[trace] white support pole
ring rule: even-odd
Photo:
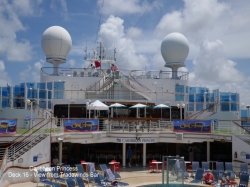
[[[33,106],[33,102],[30,102],[30,127],[28,128],[32,128],[32,120]]]
[[[126,143],[123,143],[122,148],[122,165],[125,169],[126,165]]]
[[[211,161],[210,160],[210,143],[211,142],[207,141],[207,162]]]
[[[59,164],[63,163],[62,162],[62,143],[64,142],[60,141],[59,142]]]
[[[146,118],[147,117],[146,112],[146,106],[144,109],[144,118]]]
[[[143,167],[146,167],[146,143],[143,143]]]

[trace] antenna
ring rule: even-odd
[[[86,44],[85,51],[84,49],[85,55],[84,60],[88,59],[87,58],[87,42],[86,40]]]
[[[116,48],[114,48],[114,61],[116,61],[116,56],[115,58],[116,52]]]

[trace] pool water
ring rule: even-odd
[[[176,184],[172,184],[166,185],[166,184],[163,186],[170,187],[195,187],[191,185]],[[162,187],[162,184],[153,184],[149,185],[145,185],[139,187]]]

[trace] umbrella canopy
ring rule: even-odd
[[[110,104],[109,108],[118,108],[127,107],[124,105],[119,103],[115,103],[111,105]]]
[[[154,109],[161,109],[161,118],[162,118],[162,108],[170,108],[171,111],[171,107],[164,104],[161,104],[154,106]],[[171,112],[170,112],[171,113]],[[171,115],[171,114],[170,114]],[[170,117],[171,118],[171,117]]]
[[[133,106],[129,107],[132,108],[147,108],[148,106],[143,104],[139,104],[141,103],[137,104]]]
[[[92,103],[88,106],[87,107],[88,110],[109,110],[109,107],[100,101],[98,100],[96,100],[96,101]]]
[[[157,109],[158,108],[169,108],[171,107],[164,104],[160,104],[153,107]]]

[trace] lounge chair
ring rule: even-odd
[[[217,170],[212,170],[212,174],[214,175],[214,181],[213,186],[217,185],[218,183],[219,185],[219,178],[220,172]]]
[[[240,177],[242,173],[248,173],[248,164],[246,163],[241,163],[240,166],[240,171],[239,175]]]
[[[210,170],[209,163],[209,162],[202,162],[202,167],[206,172],[209,168]]]
[[[89,182],[93,181],[93,178],[88,175],[85,174],[84,169],[82,165],[83,164],[78,164],[74,165],[76,166],[78,174],[82,177],[86,178],[88,182],[88,186],[89,184]]]
[[[52,187],[61,187],[61,185],[55,182],[52,182],[47,179],[47,175],[46,175],[45,171],[41,170],[37,170],[38,175],[40,180],[40,183],[43,183],[45,185],[50,185]],[[37,181],[37,185],[38,187],[38,183]]]
[[[202,180],[204,173],[204,169],[202,168],[197,168],[196,174],[194,180],[192,180],[188,183],[201,183],[202,181]]]
[[[94,178],[93,176],[94,182],[95,183],[91,185],[93,186],[102,187],[106,187],[108,185],[108,186],[112,186],[110,181],[107,180],[103,178],[103,176],[96,171],[95,171],[92,173],[96,176]],[[102,182],[103,180],[103,184]],[[106,182],[107,184],[105,184]]]
[[[65,177],[66,177],[73,180],[79,187],[85,187],[82,177],[77,176],[79,175],[74,176],[71,172],[70,167],[70,165],[66,165],[62,166],[66,169],[64,169],[64,173]]]
[[[226,169],[229,173],[230,171],[230,176],[229,174],[230,180],[234,180],[235,178],[235,174],[233,170],[233,167],[232,162],[225,162],[225,171]]]
[[[189,177],[189,175],[186,169],[186,165],[184,161],[180,161],[180,172],[184,171],[183,172],[183,177],[184,179],[188,179]]]
[[[99,165],[102,171],[103,171],[103,174],[105,177],[106,173],[106,169],[107,169],[109,168],[105,165],[107,164],[101,164]],[[113,173],[115,177],[115,179],[121,179],[121,176],[117,173]]]
[[[109,180],[113,183],[115,183],[119,186],[128,186],[129,184],[125,182],[116,181],[115,178],[114,174],[113,173],[110,169],[106,169],[106,172],[108,180]]]
[[[53,179],[56,181],[59,181],[64,183],[69,187],[74,187],[75,185],[74,181],[72,179],[66,178],[62,178],[59,176],[58,169],[57,167],[51,167],[51,171],[53,175]]]
[[[219,171],[219,178],[220,180],[223,175],[224,171],[224,163],[222,162],[216,162],[216,170]]]
[[[249,174],[247,173],[242,173],[240,177],[239,187],[248,187],[249,178]]]
[[[192,171],[194,174],[195,177],[196,172],[199,167],[199,162],[194,162],[193,160],[192,165]]]

